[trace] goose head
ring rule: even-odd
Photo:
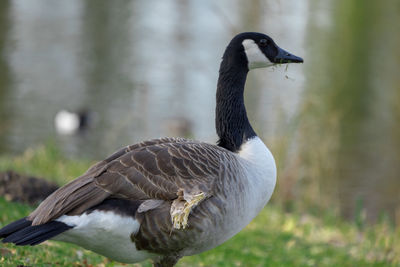
[[[303,59],[288,52],[278,46],[271,37],[263,33],[251,32],[245,32],[235,36],[228,46],[224,58],[232,58],[237,62],[238,59],[247,65],[248,70],[259,68],[269,67],[277,64],[290,63],[302,63]]]
[[[292,54],[279,47],[270,37],[262,33],[250,32],[245,32],[237,35],[231,40],[224,53],[220,67],[217,89],[216,122],[216,130],[219,137],[218,145],[234,152],[240,151],[242,144],[257,136],[249,122],[244,104],[244,98],[243,94],[247,75],[250,69],[267,67],[284,63],[302,63],[303,59]]]

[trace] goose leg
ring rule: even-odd
[[[154,262],[153,267],[172,267],[177,263],[180,258],[179,256],[165,256],[163,257],[162,257],[158,260]]]

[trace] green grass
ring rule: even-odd
[[[386,221],[373,225],[365,224],[361,227],[354,222],[345,222],[330,211],[325,211],[320,214],[314,215],[297,212],[285,213],[278,206],[268,205],[252,223],[237,235],[226,243],[210,251],[194,256],[183,258],[177,266],[353,266],[400,266],[400,229],[395,227]],[[0,266],[15,266],[19,265],[36,266],[124,266],[76,246],[60,242],[48,241],[38,246],[32,247],[18,247],[7,244],[0,244]],[[66,159],[51,145],[33,150],[29,150],[21,156],[13,159],[0,157],[0,171],[10,169],[49,178],[60,183],[64,183],[86,170],[91,162],[77,163]],[[34,208],[26,205],[8,202],[0,197],[0,227],[27,214]],[[151,266],[150,261],[132,266]]]
[[[90,166],[91,162],[83,160],[77,161],[69,160],[65,158],[55,144],[50,142],[46,145],[28,149],[21,155],[13,158],[8,157],[4,155],[0,156],[0,171],[13,170],[19,173],[40,177],[44,177],[49,180],[53,181],[60,185],[62,185],[80,175]]]

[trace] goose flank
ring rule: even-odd
[[[73,243],[120,262],[133,263],[149,259],[153,260],[155,266],[169,267],[175,265],[181,257],[200,253],[223,243],[241,230],[260,212],[272,195],[276,181],[276,168],[273,156],[252,128],[247,116],[243,96],[247,73],[252,69],[272,66],[278,64],[304,62],[301,58],[293,55],[278,47],[270,37],[262,33],[246,32],[235,36],[225,50],[220,67],[216,98],[216,129],[219,139],[217,145],[180,138],[163,138],[146,141],[123,148],[89,168],[83,175],[57,190],[43,201],[31,214],[0,229],[0,237],[4,243],[13,243],[17,245],[35,245],[49,239]]]

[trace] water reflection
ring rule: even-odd
[[[14,48],[8,57],[12,72],[16,77],[17,83],[3,88],[13,88],[12,107],[16,109],[15,122],[1,144],[9,144],[9,152],[20,152],[31,146],[55,138],[67,154],[95,158],[102,157],[118,147],[144,139],[166,135],[168,131],[163,121],[181,117],[193,125],[193,137],[210,141],[216,140],[213,123],[215,88],[220,58],[226,44],[234,33],[226,30],[238,31],[247,30],[264,30],[263,11],[253,8],[258,6],[266,12],[272,7],[261,5],[262,1],[253,1],[250,9],[244,4],[229,5],[223,2],[217,4],[212,1],[195,2],[177,1],[83,1],[65,1],[58,3],[43,0],[35,3],[21,0],[13,2],[10,8],[12,26],[10,33],[2,32]],[[283,77],[272,73],[265,79],[262,73],[255,73],[250,81],[249,101],[259,103],[251,106],[250,115],[259,121],[257,128],[266,133],[276,126],[263,126],[267,124],[277,125],[274,120],[276,107],[271,107],[271,98],[281,98],[283,93],[263,92],[261,84],[275,86]],[[78,110],[83,108],[95,112],[98,116],[97,125],[84,135],[64,137],[57,136],[52,125],[54,115],[61,109]],[[280,26],[267,26],[278,37],[280,31],[287,30]],[[281,43],[289,43],[291,38],[284,32]],[[295,89],[301,87],[301,78],[291,85]],[[303,32],[302,24],[291,32]],[[297,43],[301,44],[301,36],[297,36]],[[3,7],[2,12],[8,13],[7,9]],[[288,98],[295,99],[296,95]]]
[[[12,76],[9,63],[8,58],[9,47],[7,42],[7,38],[9,34],[10,24],[10,19],[9,15],[10,3],[9,1],[2,1],[0,4],[0,116],[1,120],[0,125],[0,152],[7,150],[7,143],[2,141],[8,136],[11,125],[13,118],[13,105],[9,103],[12,80]]]

